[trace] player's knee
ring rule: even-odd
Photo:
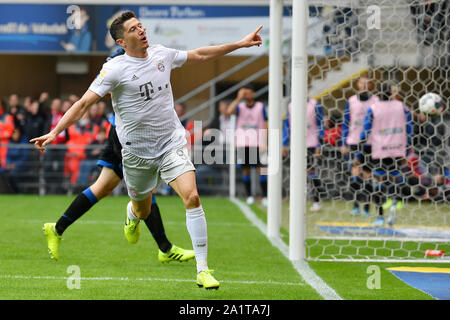
[[[150,208],[147,208],[139,206],[137,207],[133,207],[133,212],[136,217],[142,220],[143,220],[147,219],[150,213]]]
[[[195,191],[193,192],[191,192],[185,199],[185,206],[188,208],[195,208],[200,206],[200,198],[197,192]]]
[[[109,195],[115,188],[118,184],[118,182],[112,180],[110,181],[103,181],[97,180],[91,187],[91,189],[97,197],[99,200]]]

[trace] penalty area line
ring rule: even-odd
[[[305,281],[309,285],[321,296],[326,300],[343,300],[336,292],[336,291],[325,283],[310,267],[306,261],[291,261],[289,258],[289,247],[279,238],[268,237],[267,232],[267,227],[265,223],[259,219],[249,206],[236,198],[230,198],[230,201],[237,205],[246,218],[260,230],[263,234],[271,243],[275,247],[291,262],[295,269]]]

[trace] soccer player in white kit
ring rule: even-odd
[[[166,48],[161,45],[149,45],[145,28],[132,11],[127,11],[113,21],[110,28],[111,35],[118,45],[123,47],[125,54],[107,62],[82,98],[73,105],[50,133],[31,140],[42,152],[45,146],[52,142],[59,133],[80,119],[90,107],[110,91],[116,120],[116,128],[122,148],[124,177],[131,200],[127,207],[127,217],[124,231],[129,242],[135,243],[139,236],[139,220],[147,218],[150,213],[151,193],[161,179],[170,185],[182,199],[186,210],[186,225],[191,238],[197,263],[197,286],[209,289],[218,289],[219,283],[213,276],[207,264],[207,228],[205,216],[196,187],[194,167],[187,154],[185,132],[175,112],[170,79],[171,69],[180,67],[186,62],[192,63],[209,61],[227,54],[239,48],[258,46],[263,43],[259,33],[261,26],[238,42],[215,46],[209,46],[187,51],[183,51]]]

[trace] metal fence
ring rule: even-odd
[[[0,193],[19,193],[44,195],[49,194],[76,194],[95,182],[101,170],[97,165],[97,158],[87,158],[86,154],[91,150],[98,149],[100,146],[84,145],[77,146],[71,145],[69,150],[68,145],[47,146],[43,154],[32,145],[28,144],[2,144],[0,148],[7,148],[9,152],[14,154],[0,170]],[[200,193],[207,195],[228,196],[229,188],[229,165],[225,164],[196,164],[197,185]],[[164,194],[170,194],[174,192],[162,183],[157,190]],[[115,194],[126,194],[126,186],[122,183],[115,189]],[[242,193],[241,189],[238,188],[238,194]]]

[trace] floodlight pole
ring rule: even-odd
[[[282,69],[283,65],[282,54],[282,29],[283,7],[283,0],[271,0],[270,3],[269,60],[269,90],[268,113],[268,188],[267,231],[268,237],[279,237],[280,233],[281,215],[282,181],[281,134],[281,121],[283,88]]]
[[[303,260],[306,256],[305,244],[306,236],[305,216],[306,204],[306,114],[307,92],[307,30],[308,8],[307,0],[297,0],[293,2],[292,27],[292,88],[291,92],[292,102],[291,127],[290,194],[289,237],[289,260]]]

